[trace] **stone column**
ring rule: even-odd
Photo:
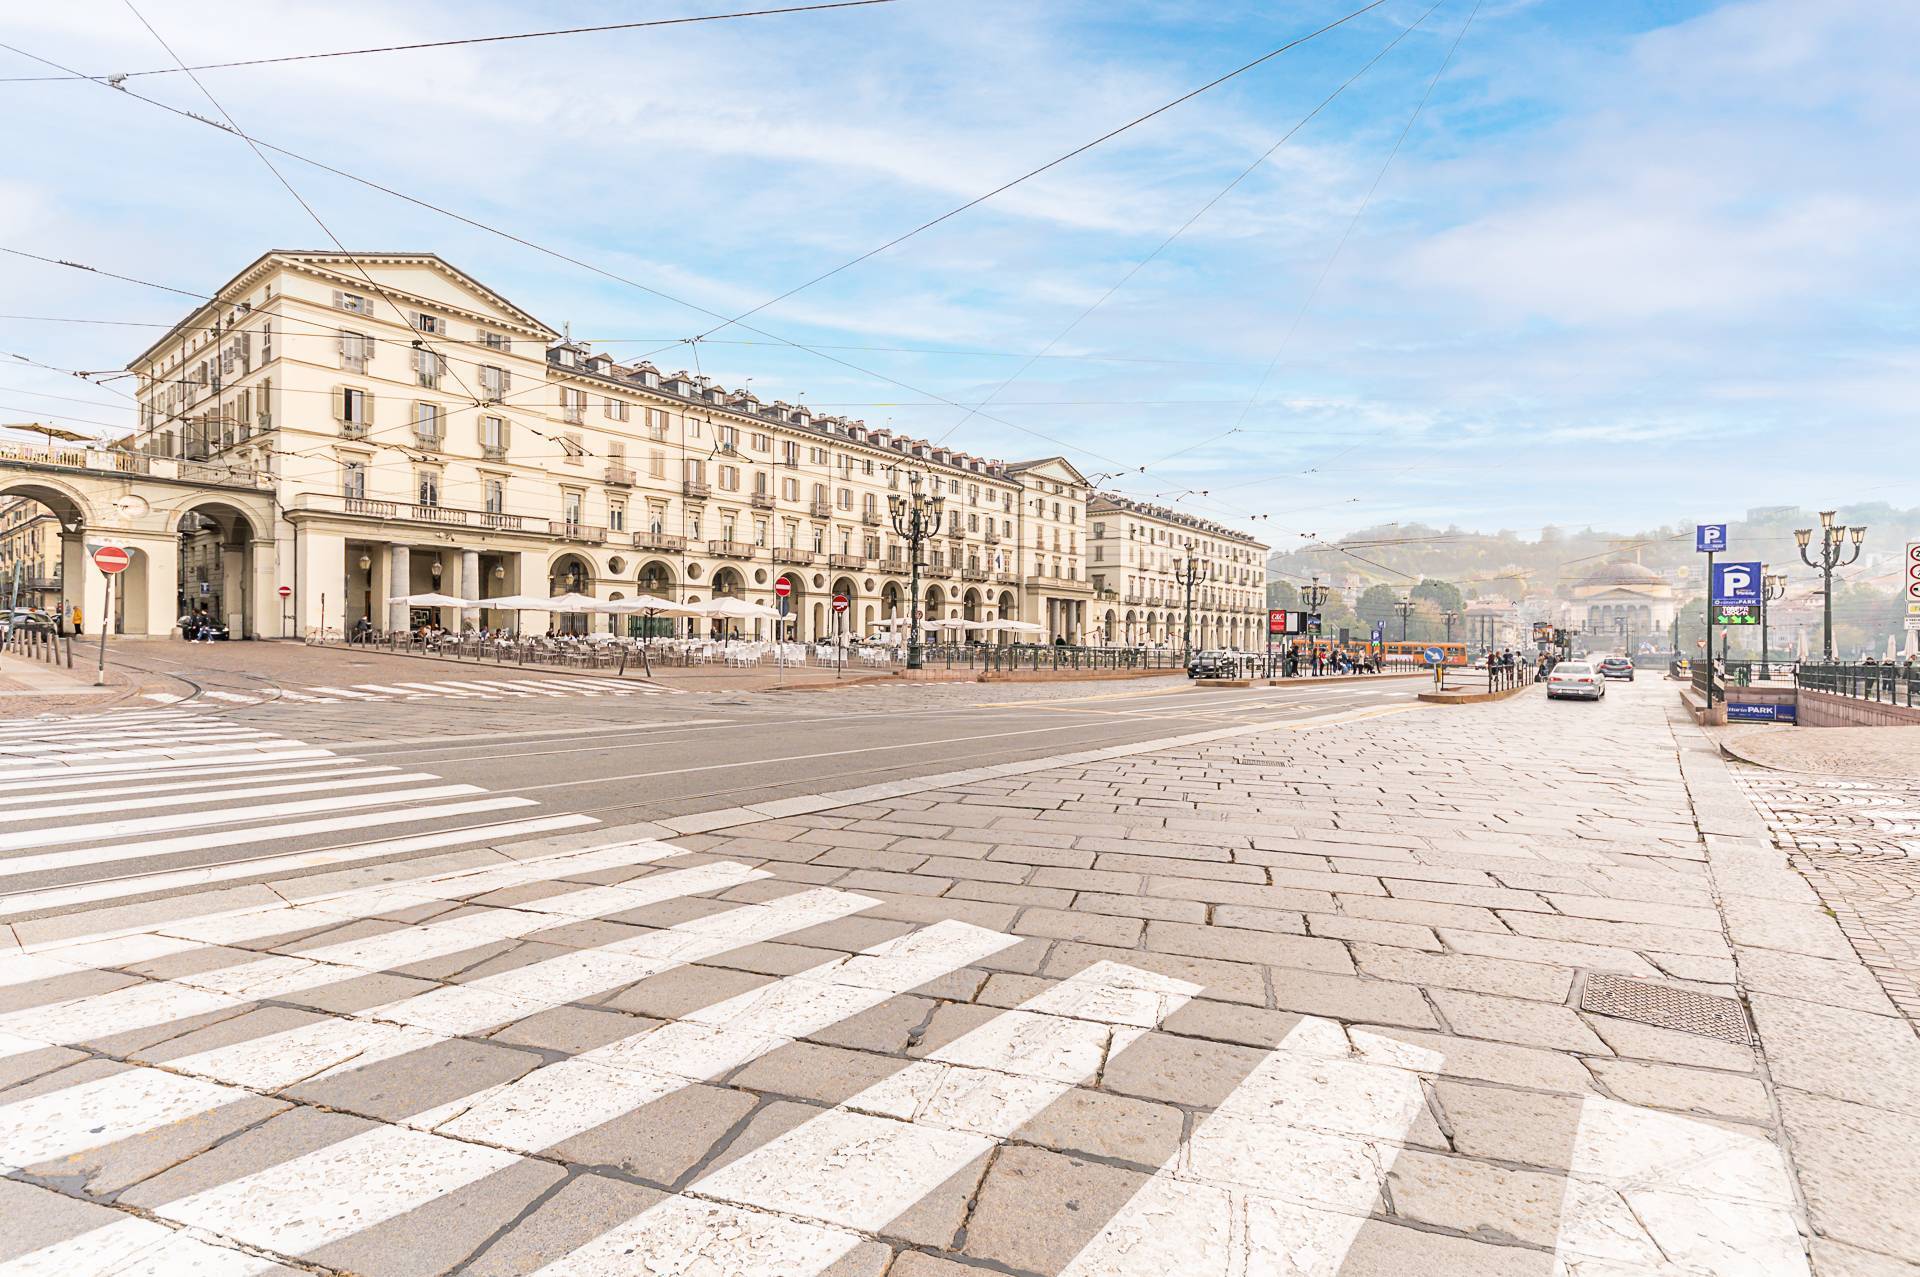
[[[471,600],[480,598],[482,590],[478,550],[462,550],[460,554],[460,591],[461,597]],[[462,627],[479,628],[483,613],[477,608],[463,610],[461,615]]]
[[[302,523],[295,530],[293,584],[295,588],[292,637],[303,637],[308,630],[324,627],[346,634],[350,632],[347,551],[345,535],[325,532]],[[371,619],[377,624],[380,613],[376,610]],[[377,572],[378,562],[370,572]]]
[[[392,545],[389,552],[389,568],[386,598],[398,598],[412,593],[410,547],[403,545]],[[405,603],[395,602],[387,605],[388,629],[392,631],[405,631],[409,625],[409,608]]]
[[[250,636],[246,622],[246,596],[247,580],[245,548],[222,543],[219,548],[221,571],[221,583],[217,614],[227,625],[232,638],[236,640]]]

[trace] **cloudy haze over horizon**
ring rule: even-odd
[[[1920,388],[1920,317],[1916,317],[1920,8],[1855,3],[1394,0],[694,346],[676,343],[764,302],[1355,8],[1360,3],[896,1],[869,7],[204,72],[201,81],[249,134],[647,286],[622,284],[294,160],[284,175],[349,249],[434,251],[540,317],[616,355],[705,372],[720,381],[1007,458],[1059,454],[1123,491],[1246,529],[1277,546],[1397,520],[1474,528],[1649,527],[1771,504],[1920,503],[1913,408]],[[0,83],[14,126],[0,173],[0,245],[204,293],[269,248],[332,245],[239,138],[91,82]],[[127,399],[25,361],[65,368],[116,369],[192,303],[178,295],[9,256],[0,261],[0,421],[45,420],[99,435],[132,422]],[[140,12],[190,64],[747,9],[749,4],[254,3],[220,10],[180,0],[138,0]],[[0,41],[96,75],[172,64],[120,0],[82,0],[7,15]],[[184,76],[132,77],[126,86],[203,117],[217,112]],[[1227,185],[1363,68],[1361,75],[1231,190]],[[29,58],[0,50],[0,78],[55,74]]]

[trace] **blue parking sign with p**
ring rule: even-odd
[[[1696,552],[1713,553],[1724,551],[1727,547],[1727,525],[1696,525]]]
[[[1714,564],[1712,586],[1713,602],[1717,605],[1758,605],[1761,601],[1763,564],[1757,562],[1745,563]]]

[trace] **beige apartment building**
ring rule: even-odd
[[[1192,643],[1195,649],[1225,647],[1251,651],[1265,643],[1266,546],[1250,537],[1219,524],[1115,494],[1096,492],[1089,502],[1089,573],[1100,599],[1098,609],[1105,642],[1120,645],[1183,645],[1188,621],[1188,578],[1191,582]]]
[[[60,527],[48,508],[24,498],[0,498],[0,606],[16,605],[54,612],[61,604]]]
[[[138,378],[139,428],[117,451],[76,460],[96,474],[11,485],[87,525],[61,545],[70,574],[85,564],[82,542],[99,530],[135,551],[114,608],[122,633],[166,634],[184,609],[224,618],[238,638],[349,629],[365,616],[380,630],[415,623],[515,625],[507,609],[411,611],[390,598],[435,591],[467,599],[577,592],[611,600],[651,594],[691,603],[722,595],[776,606],[775,582],[787,581],[792,634],[810,639],[833,631],[833,595],[849,597],[848,623],[861,632],[910,610],[910,552],[891,524],[887,503],[918,472],[945,497],[944,525],[921,552],[924,617],[1038,623],[1046,640],[1121,642],[1122,634],[1101,617],[1089,572],[1088,479],[1061,457],[1006,463],[641,363],[623,364],[561,334],[436,255],[273,251],[253,262],[128,365]],[[518,614],[522,631],[607,626],[605,617]],[[80,572],[97,607],[96,573]]]

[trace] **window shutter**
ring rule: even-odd
[[[510,440],[511,424],[509,420],[503,417],[501,420],[500,443],[503,449],[510,446]]]
[[[500,382],[503,393],[511,389],[511,374],[509,370],[502,368],[500,375]]]
[[[373,421],[374,407],[374,395],[370,390],[362,393],[362,419],[370,428]]]
[[[330,395],[333,406],[333,414],[335,422],[343,422],[347,420],[347,395],[344,387],[334,387]]]
[[[345,295],[343,291],[339,290],[333,290],[331,295],[334,308],[339,309],[345,309]]]
[[[337,339],[338,352],[342,358],[350,357],[353,353],[350,347],[351,337],[349,333],[341,332]]]

